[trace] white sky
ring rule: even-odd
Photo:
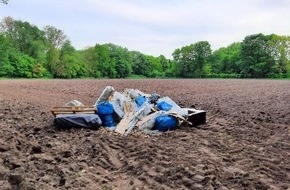
[[[169,58],[175,49],[203,40],[209,41],[213,50],[226,46],[234,42],[243,40],[245,36],[257,33],[285,35],[290,35],[290,0],[78,0],[48,0],[44,1],[38,0],[9,0],[8,5],[0,4],[0,18],[2,19],[6,16],[10,16],[14,18],[29,22],[37,26],[42,29],[45,25],[52,25],[64,31],[69,37],[72,43],[78,50],[95,44],[112,43],[147,54],[157,56],[162,54]]]

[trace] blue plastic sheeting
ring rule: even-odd
[[[113,115],[111,114],[107,115],[100,115],[100,117],[102,121],[104,126],[108,127],[112,127],[115,126],[115,121],[114,123]]]
[[[175,117],[168,115],[164,115],[166,116],[160,116],[156,118],[155,123],[153,129],[153,130],[166,131],[175,129],[178,125],[178,121]]]
[[[113,117],[113,111],[114,113],[113,105],[107,101],[106,101],[99,103],[97,106],[98,115],[99,115],[102,121],[104,126],[110,127],[115,126],[115,123]]]
[[[168,102],[163,101],[158,103],[157,102],[157,107],[159,110],[168,111],[172,108],[172,105],[167,103]]]
[[[114,111],[113,106],[110,102],[106,101],[102,102],[97,105],[97,108],[98,114],[103,115],[113,114]]]
[[[143,96],[139,96],[137,97],[136,97],[135,101],[138,107],[140,107],[148,100]]]

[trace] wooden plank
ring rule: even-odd
[[[115,132],[117,132],[121,134],[123,134],[127,131],[126,130],[128,127],[134,113],[131,111],[131,107],[130,103],[126,102],[124,104],[124,111],[125,113],[122,119],[117,126]]]
[[[153,113],[149,115],[148,115],[140,120],[140,121],[137,122],[136,126],[138,127],[142,126],[142,125],[155,117],[160,113],[156,112],[154,113]]]
[[[176,117],[176,118],[181,120],[182,122],[186,122],[187,124],[192,125],[192,123],[191,122],[187,120],[182,116],[177,113],[173,112],[172,111],[169,115]]]
[[[95,114],[97,113],[97,109],[95,107],[91,106],[72,106],[74,107],[68,106],[61,106],[59,107],[54,107],[50,110],[53,115],[55,116],[59,114],[74,114],[78,113],[91,114]]]
[[[123,119],[121,120],[117,126],[116,130],[114,131],[121,134],[125,134],[126,131],[132,118],[133,114],[132,112],[129,113],[124,115]]]

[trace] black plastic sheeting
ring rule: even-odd
[[[54,120],[55,125],[60,128],[64,129],[77,128],[82,128],[95,129],[93,130],[99,129],[99,128],[102,124],[102,122],[99,116],[95,114],[64,114],[62,115],[57,115],[55,119]]]

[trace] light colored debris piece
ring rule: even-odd
[[[116,91],[115,91],[112,96],[111,102],[113,106],[113,108],[115,112],[118,116],[119,118],[123,118],[124,116],[124,106],[125,102],[127,99],[125,95],[120,93]]]
[[[126,93],[133,99],[136,99],[136,97],[141,96],[147,97],[147,98],[151,96],[150,94],[146,94],[139,90],[135,89],[125,89]]]
[[[110,97],[113,93],[115,90],[112,86],[107,86],[103,91],[99,97],[95,104],[96,107],[100,102],[107,101],[108,101]]]
[[[139,120],[140,120],[147,115],[148,115],[151,110],[152,106],[152,105],[147,102],[143,104],[137,112],[135,112],[131,119],[131,120],[125,133],[125,135],[128,135],[134,128]]]
[[[171,99],[168,97],[165,97],[161,98],[156,102],[159,103],[163,101],[164,101],[169,104],[173,106],[172,107],[169,111],[169,113],[171,112],[176,113],[182,116],[187,118],[188,114],[188,111],[183,109],[178,105]]]
[[[139,121],[137,122],[136,126],[140,128],[138,129],[143,129],[140,127],[151,120],[153,120],[159,113],[160,112],[156,112],[154,113],[153,113],[143,118]]]
[[[72,106],[70,107],[75,106],[83,106],[85,105],[81,103],[81,102],[77,100],[73,100],[65,104],[65,106]]]
[[[125,113],[123,118],[119,123],[116,128],[115,132],[122,134],[124,134],[129,125],[130,122],[133,116],[133,112],[132,112],[130,103],[129,102],[125,102],[124,105],[124,109]]]
[[[163,111],[159,111],[157,112],[156,112],[145,117],[136,124],[136,126],[138,126],[140,130],[150,130],[154,127],[155,121],[156,118],[163,115],[166,115],[167,113]]]

